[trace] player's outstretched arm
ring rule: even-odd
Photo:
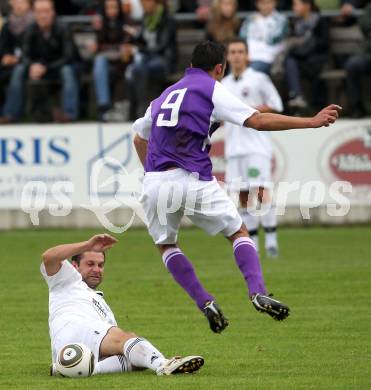
[[[336,121],[339,115],[339,111],[343,108],[335,104],[331,104],[323,109],[314,116],[310,118],[296,117],[288,116],[272,113],[257,113],[253,115],[245,121],[244,126],[247,127],[254,128],[261,131],[274,131],[294,129],[305,128],[318,128],[324,126],[328,126]]]
[[[76,243],[66,244],[59,245],[48,249],[42,255],[42,260],[45,266],[46,272],[49,276],[53,275],[57,273],[61,267],[63,261],[75,255],[80,254],[84,252],[90,251],[95,252],[102,252],[110,248],[117,243],[117,239],[107,234],[100,234],[92,237],[86,241]]]
[[[147,140],[142,138],[137,134],[136,134],[134,138],[134,145],[139,158],[143,166],[144,166],[147,153],[148,142]]]

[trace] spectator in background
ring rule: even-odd
[[[129,97],[131,105],[130,115],[133,119],[144,114],[150,100],[150,87],[156,84],[160,85],[165,79],[167,74],[171,73],[175,68],[177,55],[176,38],[176,25],[175,21],[168,12],[166,5],[162,0],[142,0],[142,5],[144,13],[143,21],[138,35],[134,41],[134,47],[127,46],[126,56],[133,56],[133,61],[126,70],[126,80],[128,84]]]
[[[240,20],[237,16],[237,0],[214,0],[213,4],[210,18],[206,28],[206,39],[214,41],[221,43],[225,43],[233,38],[235,38],[240,28],[241,24]]]
[[[22,48],[24,35],[26,30],[33,22],[33,13],[32,15],[30,0],[11,0],[11,6],[12,10],[8,18],[1,31],[0,38],[0,101],[2,102],[5,96],[6,87],[10,79],[15,66],[21,61]],[[7,112],[8,107],[4,108]]]
[[[125,56],[125,49],[124,45],[129,41],[130,35],[125,31],[126,19],[121,7],[120,0],[104,0],[100,16],[96,18],[93,24],[97,34],[97,45],[92,49],[97,54],[94,60],[93,72],[98,111],[98,120],[105,120],[105,114],[111,107],[112,101],[110,84],[110,75],[117,77],[124,72],[124,67],[128,60]]]
[[[349,107],[350,115],[354,118],[360,118],[366,116],[366,110],[362,96],[363,91],[362,84],[362,77],[371,73],[371,2],[365,9],[365,13],[359,18],[358,22],[365,38],[363,53],[351,56],[346,63],[345,67],[347,74],[347,96],[349,103]]]
[[[341,0],[340,3],[340,14],[335,20],[336,24],[338,24],[344,26],[349,26],[354,24],[357,22],[357,18],[354,13],[355,10],[358,9],[364,8],[369,2],[369,0]]]
[[[78,119],[79,105],[79,89],[74,65],[76,60],[76,50],[71,33],[66,26],[56,21],[54,6],[52,0],[35,0],[33,8],[36,22],[29,27],[24,38],[23,55],[22,63],[15,68],[9,90],[7,111],[4,107],[2,122],[14,122],[19,120],[22,113],[24,88],[27,78],[35,82],[42,80],[60,80],[62,84],[63,111],[56,110],[53,114],[56,121],[66,122]],[[39,105],[35,105],[37,109],[43,110],[49,101],[48,96],[39,92],[37,96]]]
[[[315,108],[322,105],[326,99],[325,93],[325,89],[319,78],[322,69],[328,57],[329,41],[329,34],[327,22],[321,18],[319,9],[313,0],[294,0],[293,7],[295,17],[293,21],[291,36],[288,42],[288,51],[285,63],[285,71],[288,88],[289,97],[288,106],[294,111],[307,107],[307,103],[303,95],[302,86],[302,78],[305,77],[310,80],[312,88],[312,103]]]
[[[256,70],[269,74],[271,70],[272,65],[279,53],[283,51],[285,46],[284,42],[287,36],[288,28],[287,18],[276,10],[276,0],[256,0],[256,6],[259,11],[254,13],[246,19],[241,29],[240,34],[241,38],[246,39],[249,49],[250,63],[250,67]]]

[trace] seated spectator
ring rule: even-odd
[[[159,85],[165,80],[166,76],[175,69],[177,55],[176,44],[176,25],[175,21],[168,12],[165,4],[160,0],[142,0],[142,4],[144,13],[144,17],[138,37],[135,39],[133,48],[128,47],[127,55],[133,55],[133,62],[128,67],[126,73],[126,79],[130,96],[131,110],[130,114],[132,118],[143,115],[150,101],[150,86]]]
[[[214,0],[210,18],[206,28],[206,39],[222,43],[226,43],[237,35],[241,25],[241,23],[237,15],[237,0]]]
[[[71,34],[67,27],[56,20],[54,6],[52,0],[35,0],[33,8],[36,22],[30,26],[26,33],[24,40],[22,63],[15,67],[8,92],[7,101],[3,113],[2,122],[15,122],[21,118],[24,99],[23,95],[27,78],[36,83],[42,80],[60,80],[62,84],[62,101],[63,111],[54,111],[54,120],[65,122],[78,119],[79,107],[79,89],[74,65],[76,60],[76,48]],[[44,96],[39,92],[36,96],[40,105],[35,105],[38,110],[44,110],[49,101],[48,95]]]
[[[3,102],[7,84],[16,65],[20,62],[21,58],[22,49],[24,34],[26,30],[33,22],[33,13],[32,15],[30,0],[13,0],[11,3],[12,10],[8,18],[8,20],[4,25],[1,31],[0,38],[0,101]]]
[[[354,118],[360,118],[366,116],[366,109],[363,101],[362,94],[363,94],[362,81],[363,76],[370,74],[371,70],[371,3],[365,9],[365,13],[359,18],[358,22],[365,38],[364,48],[363,53],[351,56],[346,63],[345,67],[347,74],[346,82],[347,84],[347,96],[349,103],[349,108],[350,116]]]
[[[94,65],[93,72],[98,111],[98,120],[105,120],[105,114],[111,107],[112,101],[110,83],[111,75],[118,77],[119,74],[123,74],[125,65],[130,58],[125,58],[125,43],[129,41],[130,36],[125,30],[125,17],[121,8],[120,0],[105,0],[101,11],[101,15],[94,21],[94,27],[97,33],[97,46],[93,49],[97,54],[94,60]]]
[[[256,70],[269,74],[271,70],[272,65],[279,53],[283,51],[285,46],[284,42],[287,36],[288,26],[287,18],[276,10],[276,0],[256,0],[256,6],[259,11],[254,13],[246,19],[241,29],[240,34],[241,38],[246,39],[249,49],[250,63],[250,67]]]
[[[355,10],[364,8],[369,2],[369,0],[341,0],[340,3],[340,15],[336,18],[335,19],[335,24],[341,25],[344,26],[349,26],[354,24],[357,23],[357,18],[354,13]]]
[[[328,58],[329,40],[329,32],[327,22],[320,17],[319,9],[313,0],[294,0],[293,7],[295,17],[293,21],[291,36],[288,42],[288,52],[285,62],[285,72],[289,96],[288,106],[294,111],[307,107],[307,103],[303,95],[302,84],[303,77],[309,78],[312,88],[312,105],[317,108],[323,106],[326,102],[325,88],[319,78],[322,69]]]

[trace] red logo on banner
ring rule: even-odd
[[[354,186],[371,186],[371,126],[365,126],[355,124],[333,135],[326,143],[326,145],[320,154],[320,170],[329,182],[340,180],[348,181]]]
[[[358,139],[354,139],[340,145],[330,156],[330,168],[334,175],[341,180],[345,180],[350,182],[354,185],[371,185],[371,147],[366,147],[364,140]]]

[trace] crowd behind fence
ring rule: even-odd
[[[227,46],[229,40],[239,35],[248,43],[250,67],[271,77],[279,89],[285,104],[285,112],[292,114],[309,114],[331,101],[344,105],[344,115],[359,119],[367,114],[368,73],[371,69],[371,4],[367,1],[348,0],[340,2],[338,11],[321,11],[314,0],[259,0],[255,1],[217,0],[172,1],[158,0],[112,0],[94,1],[74,0],[53,2],[49,0],[12,0],[0,2],[0,9],[3,15],[0,39],[0,124],[15,123],[22,121],[48,122],[52,121],[64,123],[84,119],[97,119],[101,121],[132,120],[143,114],[150,101],[165,87],[178,79],[189,62],[192,47],[201,40],[207,39],[221,42]]]

